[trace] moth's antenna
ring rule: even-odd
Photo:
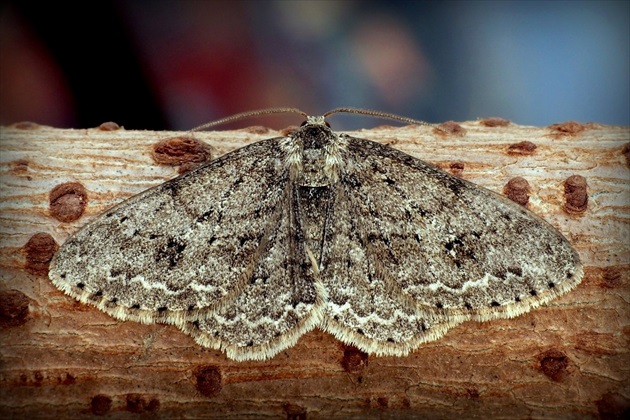
[[[306,118],[307,114],[300,110],[296,108],[269,108],[265,109],[255,110],[236,114],[211,122],[198,126],[189,131],[198,131],[203,130],[210,127],[228,123],[236,121],[243,119],[265,115],[273,114],[290,113],[296,113],[301,115]]]
[[[358,108],[337,108],[332,110],[325,113],[323,117],[327,117],[333,114],[338,113],[348,113],[371,116],[379,118],[387,119],[416,125],[425,125],[429,126],[433,124],[422,121],[400,116],[394,114],[371,110]]]

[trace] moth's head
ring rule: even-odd
[[[330,128],[330,124],[326,121],[324,116],[307,116],[307,120],[302,123],[301,126],[303,127],[308,125],[313,126],[324,125]]]
[[[320,148],[323,146],[334,137],[334,135],[329,124],[323,116],[307,116],[307,120],[303,122],[298,130],[294,135],[303,142],[303,147],[307,149],[312,148]]]
[[[302,142],[304,149],[320,149],[336,137],[332,131],[330,125],[323,116],[308,116],[306,121],[303,122],[298,130],[294,133],[294,137],[298,139],[298,141]]]

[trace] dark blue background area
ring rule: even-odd
[[[569,120],[630,126],[630,3],[597,1],[506,2],[276,1],[87,2],[62,4],[22,1],[4,3],[0,6],[2,53],[0,64],[0,124],[26,120],[62,127],[92,127],[110,119],[130,129],[189,129],[201,123],[246,110],[279,106],[294,106],[316,115],[339,106],[365,107],[433,122],[500,116],[520,124],[543,125]],[[361,118],[335,117],[336,127],[355,128],[376,124]],[[257,123],[278,127],[299,122],[292,116],[243,123],[239,126]]]

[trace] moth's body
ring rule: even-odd
[[[406,154],[377,143],[333,132],[323,117],[309,117],[300,128],[286,137],[264,140],[218,158],[207,165],[128,200],[86,226],[61,248],[51,267],[51,279],[60,289],[121,319],[175,324],[203,345],[222,349],[235,360],[267,358],[294,344],[303,333],[317,326],[371,354],[404,355],[424,342],[441,337],[450,327],[467,319],[484,320],[516,316],[576,286],[583,273],[577,254],[559,232],[524,208],[496,194],[455,177]]]
[[[333,132],[322,116],[317,117],[309,117],[300,129],[286,138],[282,145],[286,152],[286,163],[293,188],[294,204],[291,209],[296,213],[295,219],[303,222],[301,229],[304,233],[307,253],[311,254],[319,272],[321,268],[321,260],[322,252],[326,244],[326,227],[335,198],[335,188],[339,178],[339,172],[343,164],[342,154],[345,149],[346,142],[342,137]]]

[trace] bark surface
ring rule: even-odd
[[[630,128],[568,122],[543,128],[519,126],[497,118],[463,123],[448,123],[435,127],[382,127],[354,132],[350,135],[383,142],[522,203],[558,228],[578,251],[585,266],[585,278],[573,292],[516,319],[465,323],[450,330],[442,339],[422,346],[408,357],[373,357],[345,345],[317,329],[307,334],[293,347],[262,363],[229,361],[221,352],[202,348],[175,327],[119,321],[94,308],[75,301],[55,288],[47,278],[48,260],[68,236],[105,209],[210,158],[258,140],[278,136],[278,132],[259,127],[233,131],[194,133],[127,131],[109,122],[93,130],[61,130],[25,122],[0,129],[0,416],[87,417],[97,414],[126,418],[140,412],[166,416],[233,418],[453,418],[464,414],[470,418],[505,417],[614,417],[630,411]]]

